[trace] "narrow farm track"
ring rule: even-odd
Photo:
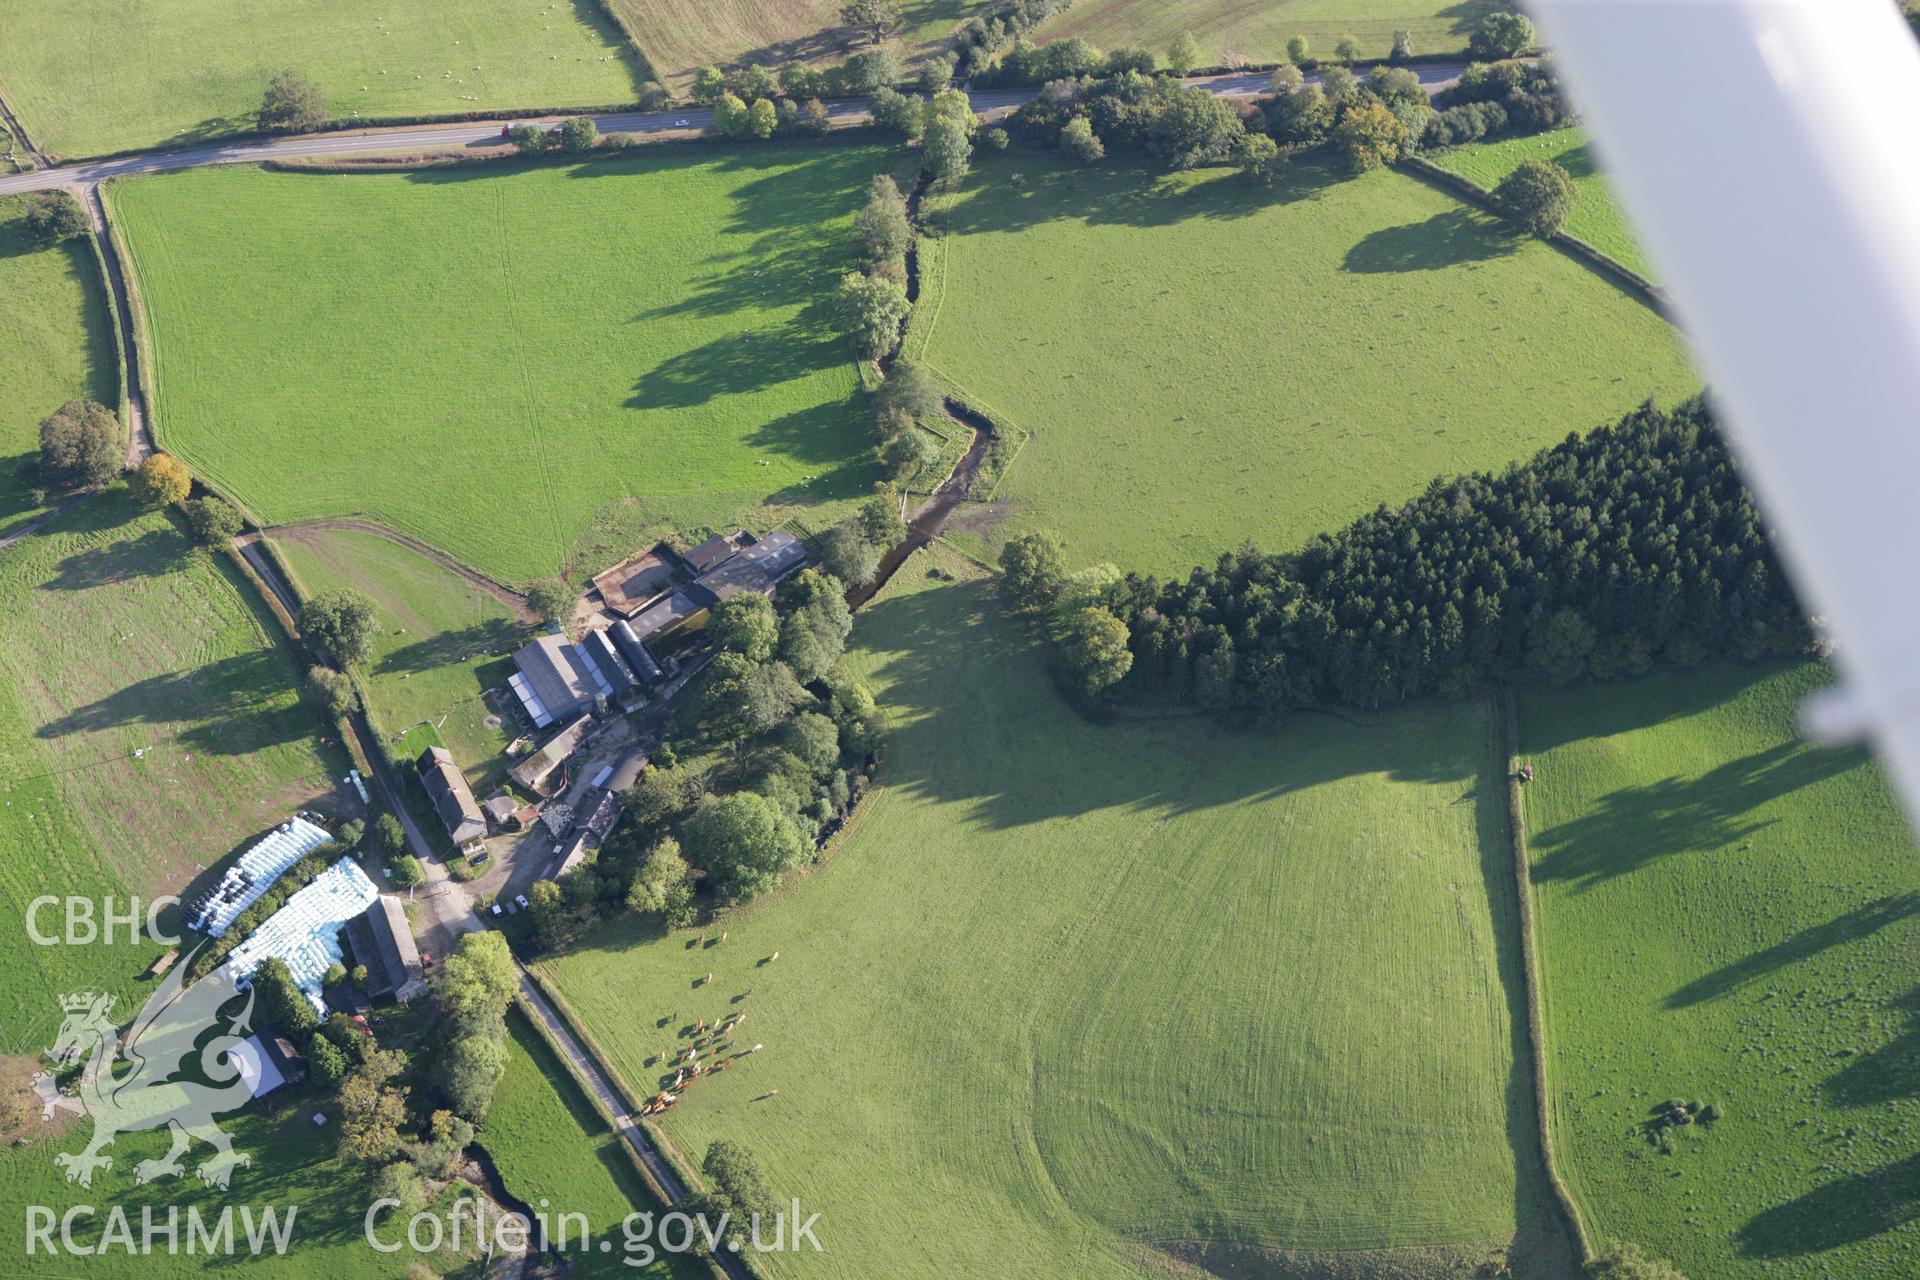
[[[127,419],[128,440],[126,456],[127,467],[135,466],[156,451],[149,425],[149,415],[139,349],[134,327],[135,311],[125,272],[97,184],[84,187],[84,198],[92,229],[105,268],[107,285],[118,320],[119,353]]]
[[[265,527],[263,533],[295,541],[305,540],[311,534],[336,531],[361,532],[378,536],[403,546],[478,587],[514,611],[519,620],[533,622],[536,617],[527,606],[524,595],[416,537],[375,521],[358,518],[322,518]]]
[[[556,1048],[580,1082],[613,1119],[613,1126],[666,1194],[669,1204],[677,1204],[689,1195],[687,1186],[634,1118],[632,1110],[610,1071],[575,1037],[570,1026],[516,959],[515,963],[522,998],[544,1026]],[[754,1280],[755,1272],[736,1254],[720,1254],[715,1259],[722,1271],[733,1280]]]

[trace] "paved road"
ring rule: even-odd
[[[106,160],[81,162],[0,178],[0,195],[55,188],[84,189],[110,178],[220,164],[377,154],[441,153],[461,149],[482,150],[500,145],[502,121],[441,123],[384,129],[329,132],[154,152]],[[689,108],[677,111],[611,114],[594,117],[601,133],[632,133],[655,141],[697,137],[713,123],[709,108]],[[1191,81],[1223,96],[1246,97],[1267,92],[1268,72],[1203,77]],[[976,113],[987,116],[1014,109],[1036,95],[1032,88],[977,90],[970,95]],[[838,127],[862,124],[870,119],[865,99],[842,99],[826,104],[831,123]],[[1458,79],[1466,64],[1435,64],[1410,67],[1431,94]],[[555,123],[562,117],[528,116],[528,122]]]
[[[402,826],[412,852],[421,863],[426,882],[410,898],[422,907],[414,923],[414,931],[423,951],[438,959],[451,952],[459,934],[483,927],[465,888],[453,879],[404,804],[398,780],[392,777],[364,711],[356,711],[350,720],[350,728],[360,738],[363,753],[373,769],[372,784]],[[299,615],[299,598],[280,576],[272,559],[264,553],[257,533],[244,533],[234,539],[235,548],[266,584],[291,617]]]
[[[575,1075],[599,1100],[613,1120],[615,1129],[664,1190],[670,1204],[678,1204],[689,1192],[673,1167],[656,1148],[631,1113],[627,1103],[594,1056],[578,1042],[565,1021],[516,960],[521,993],[548,1030]],[[736,1255],[724,1253],[716,1259],[724,1271],[735,1280],[753,1280],[753,1273]]]

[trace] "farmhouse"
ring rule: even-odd
[[[514,654],[516,672],[508,681],[535,727],[540,729],[590,708],[597,696],[612,696],[613,689],[594,663],[560,633],[543,635],[525,645]]]
[[[346,925],[347,940],[356,962],[367,969],[366,993],[374,1000],[390,998],[404,1004],[427,991],[423,967],[401,903],[394,895],[382,895],[365,911]]]
[[[462,847],[487,835],[486,820],[450,752],[441,747],[431,747],[419,757],[416,767],[422,784],[455,845]]]
[[[549,785],[556,772],[574,753],[585,739],[591,726],[591,717],[582,713],[514,767],[511,772],[512,778],[522,786],[542,796],[550,795],[553,789]]]

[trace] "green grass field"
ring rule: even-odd
[[[574,1264],[574,1274],[583,1276],[696,1277],[707,1273],[685,1258],[671,1264],[664,1255],[649,1266],[627,1265],[622,1224],[631,1213],[663,1213],[623,1151],[622,1144],[571,1077],[562,1061],[517,1010],[509,1014],[509,1061],[478,1139],[493,1158],[509,1193],[556,1219],[562,1214],[585,1214],[590,1246],[607,1237],[615,1243],[610,1255],[580,1246],[578,1222],[567,1224],[570,1246],[564,1251]]]
[[[183,893],[197,874],[326,792],[345,767],[321,752],[316,715],[299,700],[292,662],[273,643],[243,584],[227,564],[198,551],[166,517],[138,512],[121,490],[86,499],[0,559],[0,788],[0,897],[7,923],[0,937],[13,992],[0,1011],[0,1049],[34,1051],[60,1020],[54,995],[77,984],[124,991],[158,952],[153,946],[45,948],[28,945],[22,920],[28,901],[42,893],[126,896]]]
[[[1249,538],[1271,550],[1285,550],[1374,508],[1414,495],[1436,474],[1503,466],[1567,435],[1608,421],[1652,395],[1669,403],[1699,387],[1673,331],[1654,313],[1548,246],[1503,237],[1489,219],[1423,183],[1386,171],[1351,180],[1314,165],[1294,167],[1275,188],[1255,190],[1223,170],[1155,177],[1113,164],[1073,170],[1049,155],[1015,153],[987,158],[948,212],[944,272],[928,270],[928,306],[938,306],[925,359],[1015,425],[1034,433],[999,487],[1011,517],[988,541],[1031,524],[1058,529],[1078,562],[1109,559],[1130,568],[1180,574]]]
[[[33,1068],[61,1022],[57,995],[83,989],[116,994],[115,1018],[131,1019],[152,988],[141,976],[161,948],[117,934],[112,944],[31,946],[24,919],[28,902],[41,894],[80,896],[125,912],[129,896],[185,892],[192,877],[329,788],[329,775],[345,768],[322,753],[312,712],[297,701],[292,665],[274,645],[236,573],[193,547],[165,516],[137,512],[120,490],[87,498],[0,559],[0,769],[0,947],[9,994],[0,1007],[0,1067],[9,1086]],[[249,1264],[248,1274],[376,1280],[400,1275],[404,1266],[361,1245],[359,1225],[368,1201],[362,1176],[332,1159],[336,1129],[316,1129],[303,1111],[254,1106],[221,1122],[254,1165],[236,1172],[231,1193],[210,1190],[194,1176],[139,1186],[133,1165],[165,1149],[165,1136],[153,1133],[121,1136],[111,1150],[116,1164],[88,1189],[68,1185],[53,1156],[82,1147],[89,1123],[27,1121],[27,1145],[0,1147],[0,1185],[10,1206],[123,1208],[138,1229],[142,1205],[164,1218],[169,1204],[216,1216],[223,1205],[299,1207],[290,1257]],[[180,1254],[50,1259],[25,1255],[24,1213],[15,1211],[0,1226],[0,1255],[21,1260],[22,1274],[176,1278],[206,1274],[208,1259]],[[80,1242],[96,1240],[106,1223],[100,1215],[76,1224]],[[61,932],[58,911],[40,916],[41,929]]]
[[[79,1150],[87,1132],[86,1121],[57,1137],[0,1153],[0,1192],[14,1209],[0,1220],[0,1252],[19,1261],[17,1275],[86,1276],[110,1280],[180,1280],[214,1274],[268,1277],[272,1280],[400,1280],[411,1263],[425,1260],[438,1274],[465,1278],[482,1274],[470,1262],[452,1254],[378,1253],[364,1241],[362,1224],[373,1196],[365,1169],[336,1159],[337,1122],[322,1128],[309,1123],[317,1101],[310,1094],[303,1105],[289,1105],[283,1095],[270,1111],[259,1101],[220,1119],[236,1150],[252,1157],[252,1166],[235,1171],[228,1191],[205,1187],[191,1169],[208,1151],[196,1145],[185,1177],[139,1185],[131,1172],[136,1161],[160,1155],[168,1145],[163,1133],[122,1134],[113,1145],[114,1169],[97,1175],[91,1190],[68,1184],[52,1157],[61,1150]],[[181,1249],[170,1255],[163,1235],[150,1253],[132,1253],[123,1245],[91,1257],[27,1255],[24,1228],[26,1205],[44,1206],[61,1215],[78,1206],[93,1206],[92,1214],[75,1219],[74,1239],[83,1248],[99,1243],[115,1208],[127,1214],[137,1245],[145,1210],[163,1229],[171,1207],[178,1207]],[[225,1207],[234,1210],[237,1256],[187,1253],[187,1213],[196,1209],[211,1230]],[[278,1257],[269,1245],[257,1256],[247,1246],[239,1214],[243,1205],[256,1216],[271,1208],[283,1223],[294,1209],[287,1253]],[[380,1227],[385,1240],[404,1239],[404,1221],[396,1230],[389,1220]]]
[[[620,33],[592,0],[445,0],[399,6],[379,0],[296,0],[272,6],[213,0],[0,0],[0,78],[25,127],[44,150],[69,158],[201,140],[252,127],[269,79],[291,66],[322,88],[332,118],[452,115],[481,110],[632,103],[642,73]]]
[[[1492,189],[1521,162],[1537,159],[1552,162],[1567,170],[1575,178],[1576,196],[1564,230],[1646,277],[1655,276],[1606,177],[1599,171],[1583,130],[1572,128],[1460,147],[1431,155],[1430,160]]]
[[[29,496],[31,465],[38,450],[38,421],[70,398],[93,398],[114,407],[118,403],[118,378],[104,288],[85,240],[46,250],[29,241],[20,226],[21,200],[0,200],[0,537],[38,509]]]
[[[636,501],[656,529],[772,525],[795,513],[823,525],[871,487],[870,431],[847,347],[827,311],[832,289],[850,260],[848,228],[870,177],[890,162],[878,147],[811,147],[669,154],[527,168],[342,175],[283,174],[238,167],[131,181],[114,190],[151,319],[156,361],[156,411],[162,442],[272,523],[355,513],[398,527],[510,582],[553,572],[603,509]],[[230,238],[207,234],[213,222],[244,229]]]
[[[1526,790],[1560,1167],[1600,1235],[1629,1238],[1673,1259],[1690,1279],[1912,1275],[1913,1221],[1920,1208],[1920,1135],[1912,1099],[1920,1080],[1920,872],[1914,841],[1877,769],[1858,752],[1825,752],[1798,744],[1794,727],[1798,703],[1825,678],[1819,667],[1702,670],[1583,690],[1528,693],[1522,709],[1522,740],[1539,778]],[[1683,1129],[1664,1155],[1641,1129],[1659,1103],[1672,1098],[1718,1102],[1727,1114],[1711,1128]]]
[[[873,678],[891,723],[885,786],[831,861],[775,898],[727,920],[728,941],[700,949],[692,932],[660,938],[613,926],[545,970],[636,1091],[652,1088],[679,1025],[746,1007],[736,1044],[767,1048],[692,1089],[664,1125],[672,1142],[695,1159],[715,1137],[738,1138],[759,1153],[776,1191],[821,1212],[825,1263],[770,1259],[778,1274],[1132,1276],[1144,1250],[1202,1240],[1316,1251],[1492,1241],[1539,1212],[1513,1040],[1514,912],[1493,810],[1474,801],[1498,786],[1486,717],[1477,706],[1428,707],[1361,725],[1312,716],[1279,733],[1236,733],[1193,718],[1087,726],[1054,695],[1032,640],[1003,619],[978,571],[947,552],[912,559],[855,628],[853,661]]]
[[[648,61],[668,84],[683,92],[696,69],[706,65],[728,66],[754,64],[775,68],[791,62],[837,62],[867,46],[867,34],[842,25],[840,0],[718,0],[695,8],[671,0],[611,0],[626,16]],[[979,7],[968,0],[902,0],[900,25],[890,41],[898,56],[907,63],[943,41],[950,31]]]
[[[1105,51],[1123,47],[1145,48],[1161,56],[1183,30],[1194,33],[1206,64],[1285,60],[1287,41],[1296,34],[1307,37],[1313,55],[1330,59],[1341,37],[1351,34],[1360,42],[1365,57],[1384,57],[1390,52],[1396,29],[1410,30],[1416,53],[1427,54],[1464,50],[1470,32],[1484,15],[1503,8],[1497,0],[1288,0],[1284,3],[1248,4],[1241,0],[1078,0],[1065,12],[1041,26],[1035,38],[1042,42],[1079,35]]]
[[[372,718],[379,731],[393,736],[425,721],[432,722],[439,741],[448,747],[481,795],[504,774],[503,752],[513,736],[511,717],[503,719],[483,696],[489,689],[503,689],[512,670],[511,653],[532,631],[518,612],[495,595],[411,549],[372,532],[304,528],[278,529],[270,536],[303,599],[337,588],[358,589],[376,603],[378,628],[373,657],[364,667]]]

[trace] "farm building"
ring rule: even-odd
[[[584,636],[578,647],[595,665],[611,688],[615,698],[623,698],[638,690],[639,683],[624,657],[619,652],[605,631],[595,630]]]
[[[296,1083],[305,1078],[307,1071],[305,1061],[288,1037],[277,1028],[270,1028],[246,1039],[232,1052],[241,1080],[246,1082],[253,1098],[258,1098],[288,1083]]]
[[[540,729],[590,708],[598,696],[612,696],[614,690],[596,664],[561,633],[542,635],[514,653],[516,672],[508,681],[535,727]]]
[[[709,572],[753,542],[752,536],[743,530],[736,530],[730,534],[711,537],[686,553],[684,558],[696,575]]]
[[[742,549],[699,578],[697,584],[722,601],[747,591],[770,596],[779,582],[805,564],[809,557],[805,544],[791,534],[781,531],[775,531]]]
[[[324,1012],[321,990],[326,970],[343,957],[337,935],[347,922],[362,914],[380,896],[376,887],[352,857],[344,857],[297,892],[255,932],[232,951],[219,972],[237,989],[247,989],[260,962],[274,957],[286,964],[294,982],[318,1011]]]
[[[486,821],[468,785],[449,752],[443,747],[432,747],[421,754],[416,765],[421,782],[455,846],[463,846],[485,837],[487,829]]]
[[[641,642],[630,624],[622,618],[606,630],[613,645],[626,660],[629,668],[642,685],[651,686],[659,683],[664,677],[664,672]]]
[[[696,583],[676,591],[637,614],[631,620],[631,629],[641,642],[660,639],[702,623],[719,599],[700,584]]]
[[[393,895],[383,895],[346,925],[347,940],[356,962],[367,969],[367,995],[376,1000],[390,997],[403,1005],[427,991],[423,967],[400,900]]]
[[[590,717],[582,713],[514,767],[510,776],[523,787],[543,796],[551,794],[549,784],[557,770],[574,754],[584,740],[591,725]]]
[[[255,843],[231,866],[214,887],[196,899],[187,909],[188,926],[215,938],[221,937],[238,915],[260,898],[284,872],[315,848],[331,838],[327,831],[298,815]]]
[[[651,603],[673,586],[679,559],[666,544],[662,543],[597,575],[592,582],[607,609],[623,618],[631,616]]]

